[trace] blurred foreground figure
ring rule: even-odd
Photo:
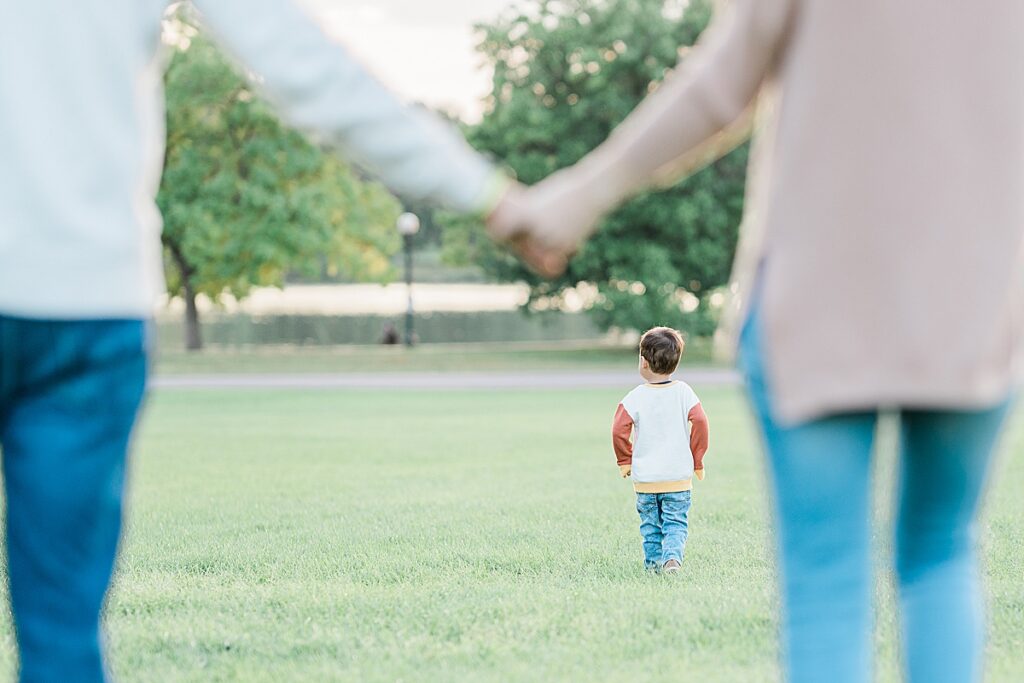
[[[0,441],[7,508],[7,552],[11,598],[23,681],[102,681],[105,677],[98,624],[119,541],[127,445],[145,387],[147,346],[145,324],[163,287],[158,213],[155,204],[163,146],[161,31],[165,0],[35,0],[6,4],[0,28]],[[400,105],[287,0],[198,0],[210,29],[255,73],[292,123],[311,129],[376,172],[394,189],[415,198],[433,199],[465,212],[490,212],[505,184],[490,166],[445,127]]]
[[[732,137],[733,127],[756,102],[760,126],[750,177],[747,215],[736,266],[736,301],[725,329],[741,332],[741,359],[771,465],[782,583],[784,668],[791,682],[867,682],[871,675],[870,459],[877,415],[884,408],[900,412],[902,453],[895,549],[906,675],[918,683],[980,681],[982,673],[985,619],[976,563],[977,518],[995,443],[1024,361],[1024,244],[1024,4],[1013,0],[943,3],[914,0],[734,0],[724,4],[700,44],[673,74],[596,151],[506,204],[491,220],[491,235],[523,245],[529,261],[540,271],[556,275],[603,215],[630,195],[693,169]]]

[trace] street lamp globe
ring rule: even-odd
[[[397,220],[397,228],[400,234],[404,236],[411,236],[417,233],[420,227],[420,221],[417,215],[407,212],[401,214]]]

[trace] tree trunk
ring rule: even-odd
[[[195,293],[190,285],[186,283],[184,293],[185,307],[185,346],[187,351],[199,351],[202,347],[202,341],[200,331],[200,326]]]
[[[181,250],[177,244],[167,238],[166,233],[162,238],[177,268],[183,284],[183,296],[185,304],[185,347],[189,352],[202,350],[202,343],[198,310],[196,304],[196,293],[191,281],[193,270],[185,259]]]

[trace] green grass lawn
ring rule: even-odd
[[[164,349],[157,355],[156,372],[161,375],[176,375],[192,373],[310,373],[441,371],[500,371],[557,369],[562,370],[588,370],[628,369],[636,365],[636,348],[562,343],[542,345],[446,344],[423,345],[410,349],[400,346],[339,346],[335,347],[255,346],[242,349],[212,347],[199,353],[189,353],[175,349]],[[683,359],[684,365],[706,365],[712,363],[711,340],[695,339],[688,343]]]
[[[123,681],[673,681],[751,682],[776,680],[775,602],[761,463],[743,402],[735,388],[698,388],[713,425],[707,478],[695,492],[685,570],[678,578],[648,575],[641,570],[638,524],[629,483],[619,479],[609,448],[609,420],[622,392],[602,390],[480,392],[290,391],[162,391],[151,399],[137,445],[129,532],[107,616],[114,668]],[[1024,486],[1024,464],[1019,457],[1003,461],[987,520],[988,585],[993,599],[989,681],[1024,681],[1024,588],[1020,550],[1024,519],[1018,493]],[[893,613],[883,600],[878,631],[880,680],[896,680]],[[0,677],[14,666],[9,624],[3,630]],[[1019,453],[1024,434],[1018,421],[1008,444]],[[890,484],[891,457],[876,470],[881,484]],[[879,496],[880,525],[888,515],[888,497]],[[882,598],[890,594],[884,570],[879,580]]]

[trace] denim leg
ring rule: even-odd
[[[18,359],[15,354],[16,339],[13,321],[0,315],[0,433],[5,424],[13,391],[13,385],[18,364]]]
[[[782,603],[782,651],[787,680],[793,683],[864,683],[871,678],[872,584],[870,558],[869,492],[871,454],[877,417],[874,413],[841,415],[792,426],[780,426],[772,417],[770,393],[762,364],[757,316],[753,317],[743,333],[742,358],[752,406],[759,422],[768,460],[776,527]]]
[[[661,511],[661,526],[663,535],[662,548],[662,562],[667,562],[670,558],[682,563],[688,532],[688,514],[691,503],[691,490],[672,493],[658,494]]]
[[[98,321],[64,322],[19,321],[17,351],[20,356],[18,379],[0,435],[7,502],[7,543],[11,600],[20,657],[20,679],[25,683],[68,681],[92,682],[105,680],[100,632],[101,611],[111,578],[120,534],[123,490],[128,443],[145,385],[144,323],[140,321]]]
[[[910,683],[963,683],[982,680],[985,618],[984,603],[977,566],[978,512],[997,439],[1009,406],[1007,401],[991,409],[971,412],[930,411],[907,411],[903,417],[899,510],[896,531],[896,564],[901,608],[905,667]]]
[[[640,517],[640,529],[643,539],[644,561],[646,568],[653,568],[661,564],[663,536],[661,526],[657,494],[643,493],[637,493],[637,511]]]

